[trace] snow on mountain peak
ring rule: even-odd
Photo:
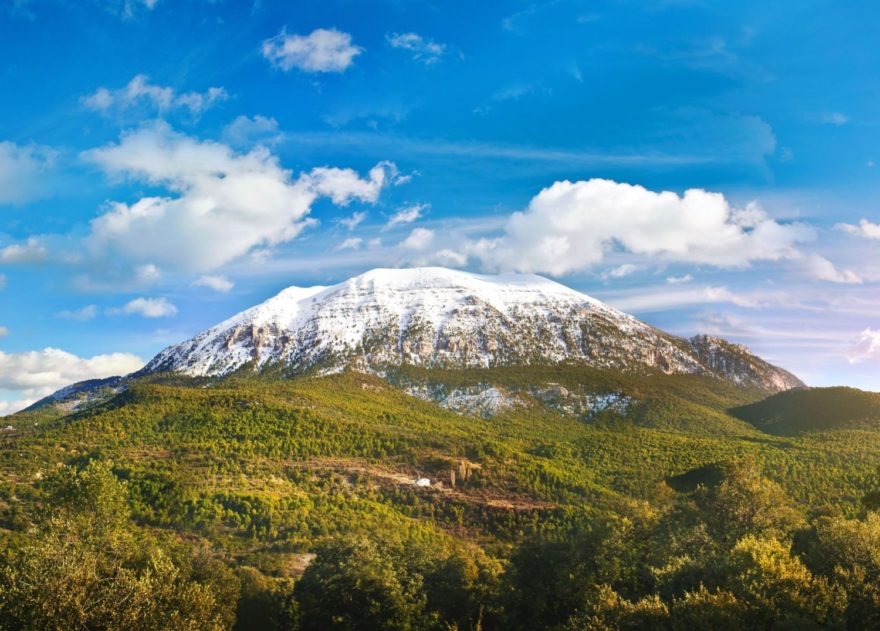
[[[573,289],[537,275],[519,274],[489,276],[436,267],[406,269],[375,269],[332,286],[289,287],[270,299],[160,353],[141,372],[175,371],[194,376],[220,376],[247,366],[259,369],[271,366],[297,373],[315,367],[330,371],[348,366],[377,371],[401,364],[454,368],[576,361],[593,366],[629,370],[651,367],[668,372],[715,373],[686,341],[664,333]],[[751,373],[738,376],[737,382],[762,381]]]

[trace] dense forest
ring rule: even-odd
[[[876,398],[850,390],[804,390],[771,398],[704,377],[629,375],[559,366],[450,372],[412,371],[383,380],[354,372],[295,380],[235,377],[213,382],[150,377],[91,407],[51,405],[9,417],[0,438],[0,626],[4,629],[483,629],[860,629],[880,627],[880,436],[875,428]],[[507,392],[528,393],[528,383],[625,396],[629,404],[586,415],[519,394],[523,404],[491,416],[458,414],[407,395],[391,384],[430,382],[437,388],[490,383]]]

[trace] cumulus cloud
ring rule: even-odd
[[[514,213],[507,222],[502,236],[467,243],[464,250],[489,268],[561,275],[585,269],[602,261],[608,251],[617,249],[666,261],[706,264],[721,267],[745,267],[754,261],[800,258],[796,245],[815,238],[815,230],[803,224],[782,224],[772,219],[754,203],[743,209],[733,208],[721,194],[692,188],[680,196],[673,192],[653,192],[642,187],[601,179],[587,181],[558,181],[533,198],[525,211]]]
[[[262,54],[272,65],[284,71],[288,71],[295,67],[305,72],[313,73],[344,72],[353,62],[355,57],[363,52],[362,48],[353,45],[351,35],[334,29],[316,29],[308,35],[288,35],[285,28],[278,35],[264,41],[262,47]]]
[[[36,145],[18,145],[11,142],[5,141],[0,143],[0,205],[9,204],[21,204],[44,196],[49,188],[46,182],[46,175],[53,168],[57,155],[55,151],[49,148]]]
[[[429,204],[413,204],[399,209],[388,221],[386,225],[386,229],[399,225],[412,223],[422,217],[424,211],[431,207]]]
[[[163,297],[159,298],[150,298],[140,297],[130,301],[121,308],[109,310],[110,315],[139,315],[146,318],[155,318],[172,317],[178,312],[178,308]]]
[[[417,251],[425,250],[432,242],[434,238],[434,232],[431,230],[423,228],[415,228],[406,239],[401,242],[401,246],[406,249]]]
[[[93,305],[87,305],[79,309],[69,310],[63,310],[55,314],[59,317],[76,321],[88,321],[94,319],[98,313],[98,306],[91,304]]]
[[[315,193],[319,196],[329,197],[336,205],[345,206],[354,200],[358,200],[370,203],[376,202],[382,189],[397,177],[397,167],[391,162],[383,161],[370,170],[367,179],[362,179],[354,170],[331,167],[318,167],[313,169],[307,174],[303,174],[300,179]]]
[[[873,223],[864,218],[859,221],[858,225],[843,223],[836,224],[835,228],[852,235],[873,240],[880,240],[880,224]]]
[[[283,140],[284,136],[276,119],[258,115],[251,118],[241,114],[224,128],[222,134],[224,142],[236,148],[249,148],[256,145],[274,146]]]
[[[231,280],[224,276],[218,275],[203,275],[196,280],[193,284],[194,286],[205,287],[221,293],[226,293],[230,291],[234,288],[234,284]]]
[[[0,351],[0,390],[11,394],[15,399],[11,401],[0,401],[0,414],[6,414],[21,409],[63,387],[79,381],[127,374],[140,368],[144,363],[139,357],[128,353],[118,353],[99,355],[89,358],[82,358],[59,349],[47,348],[42,350],[8,354]]]
[[[99,88],[92,94],[84,97],[80,100],[85,107],[104,114],[121,113],[132,109],[143,108],[164,113],[177,109],[187,109],[193,116],[198,116],[211,107],[228,99],[229,95],[223,87],[210,87],[206,92],[196,92],[178,93],[171,87],[151,84],[147,75],[140,74],[135,76],[125,87],[117,89]]]
[[[416,33],[410,32],[399,34],[395,33],[386,35],[386,39],[392,47],[409,51],[414,59],[428,65],[436,64],[446,52],[446,46],[435,42]]]
[[[110,175],[125,176],[166,188],[169,195],[144,197],[132,203],[112,202],[103,214],[93,220],[87,243],[93,251],[142,264],[204,273],[259,248],[270,247],[292,240],[307,226],[315,222],[308,217],[314,200],[327,197],[340,206],[355,200],[373,204],[398,171],[392,162],[383,162],[371,169],[367,178],[362,178],[353,170],[322,166],[294,178],[266,148],[258,147],[247,153],[237,153],[225,144],[195,139],[176,132],[163,123],[123,135],[119,143],[85,152],[82,157],[102,167]]]
[[[869,327],[862,331],[856,343],[852,346],[848,354],[849,361],[852,363],[858,363],[862,361],[874,359],[880,359],[880,330],[874,330]]]
[[[0,249],[0,262],[5,263],[27,263],[40,262],[45,260],[47,256],[47,252],[45,246],[37,239],[32,237],[22,244],[13,244]]]
[[[845,284],[860,284],[864,281],[858,274],[850,270],[839,270],[832,262],[821,256],[814,254],[804,257],[804,265],[809,275],[814,279],[836,283]]]

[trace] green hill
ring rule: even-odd
[[[857,528],[863,497],[879,487],[880,432],[845,430],[787,436],[766,433],[741,419],[740,410],[757,410],[818,391],[786,393],[754,404],[764,394],[705,377],[648,373],[638,376],[571,366],[460,371],[408,370],[381,379],[356,372],[289,380],[238,376],[220,380],[153,377],[135,382],[123,392],[72,412],[51,405],[5,419],[14,429],[0,434],[0,537],[5,551],[0,568],[0,621],[46,616],[48,594],[70,593],[72,611],[95,611],[114,598],[103,591],[125,579],[131,593],[150,593],[159,579],[169,592],[152,605],[191,611],[198,628],[395,628],[399,629],[664,628],[693,606],[754,626],[775,606],[759,599],[760,589],[740,582],[768,553],[778,563],[808,563],[806,591],[836,580],[816,550],[829,517],[841,528]],[[407,394],[404,389],[443,395],[446,403],[475,388],[514,403],[487,413],[462,414]],[[796,615],[814,622],[831,611],[821,614],[803,604]],[[599,622],[580,619],[588,610]],[[58,586],[83,583],[81,591]]]
[[[762,401],[732,409],[730,413],[766,432],[779,435],[790,435],[809,432],[849,429],[880,430],[880,393],[874,393],[846,387],[796,389],[776,394]]]

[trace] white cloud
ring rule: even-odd
[[[231,280],[224,276],[218,275],[203,275],[196,280],[193,284],[195,286],[206,287],[218,292],[225,293],[230,291],[234,288],[234,284]]]
[[[280,130],[277,120],[273,118],[269,118],[258,115],[252,118],[241,115],[224,127],[222,134],[223,141],[236,148],[249,148],[256,145],[274,146],[283,140],[284,136]]]
[[[663,311],[693,305],[699,305],[717,303],[727,303],[746,308],[756,308],[761,306],[761,302],[753,297],[735,293],[724,287],[707,286],[676,290],[662,289],[658,291],[652,291],[643,288],[633,293],[608,300],[611,304],[617,308],[627,312],[640,312]]]
[[[507,222],[502,236],[468,243],[463,250],[489,268],[561,275],[585,269],[602,261],[609,250],[618,249],[662,260],[706,264],[721,267],[744,267],[753,261],[800,258],[796,244],[814,239],[815,231],[804,224],[781,224],[770,218],[755,204],[741,210],[732,208],[722,194],[691,188],[682,196],[672,192],[653,192],[642,187],[599,179],[587,181],[558,181],[535,196],[525,211],[514,213]]]
[[[16,399],[12,401],[0,401],[0,414],[16,411],[63,387],[79,381],[127,374],[140,368],[144,362],[138,357],[128,353],[118,353],[99,355],[89,358],[81,358],[65,351],[53,348],[47,348],[42,350],[8,354],[0,351],[0,391],[10,392]]]
[[[629,263],[625,263],[609,270],[602,276],[605,278],[622,278],[630,275],[639,270],[639,266]]]
[[[322,196],[328,197],[337,205],[346,205],[354,199],[373,204],[398,171],[392,162],[382,162],[372,169],[364,180],[353,170],[328,167],[316,168],[293,179],[291,175],[266,148],[258,147],[247,153],[237,153],[225,144],[195,139],[179,133],[162,123],[122,135],[120,143],[85,152],[84,158],[99,165],[110,175],[125,175],[167,189],[170,195],[144,197],[132,203],[112,202],[104,213],[92,221],[88,245],[97,254],[117,257],[137,263],[204,273],[259,248],[268,247],[292,240],[307,226],[315,222],[308,217],[313,201]]]
[[[325,72],[344,72],[353,62],[355,57],[363,52],[361,48],[353,45],[351,35],[334,29],[317,29],[308,35],[288,35],[283,28],[278,35],[263,42],[262,54],[273,65],[286,72],[295,67],[303,71],[312,73]]]
[[[364,211],[356,211],[349,217],[336,219],[335,221],[346,228],[350,231],[356,229],[367,217],[367,213]]]
[[[314,193],[320,196],[329,197],[336,205],[345,206],[355,199],[366,202],[372,203],[376,202],[382,189],[395,179],[397,172],[396,166],[391,162],[383,161],[370,170],[368,179],[362,179],[354,170],[331,167],[315,167],[310,173],[302,175],[300,179],[304,181]]]
[[[398,225],[411,223],[422,217],[424,211],[430,208],[430,204],[413,204],[399,209],[389,220],[386,225],[386,229]]]
[[[31,237],[23,244],[13,244],[0,249],[0,262],[5,263],[31,263],[44,261],[48,255],[45,246],[38,239]]]
[[[880,224],[873,223],[864,218],[860,220],[858,225],[843,223],[836,224],[835,228],[852,235],[874,240],[880,240]]]
[[[162,113],[177,109],[186,109],[194,116],[198,116],[211,107],[228,99],[229,95],[223,87],[211,87],[204,92],[191,92],[179,94],[171,87],[151,84],[147,76],[142,74],[134,77],[125,87],[117,89],[99,88],[92,94],[81,99],[82,104],[88,108],[105,114],[120,113],[136,108],[147,108]]]
[[[848,354],[849,362],[856,363],[871,359],[880,359],[880,330],[875,330],[867,327],[860,335],[855,345],[853,345]]]
[[[4,326],[0,326],[0,338],[6,337],[9,333],[9,329],[8,328]]]
[[[401,246],[406,249],[419,251],[425,249],[430,245],[434,238],[434,232],[431,230],[423,228],[415,228],[406,239],[401,242]]]
[[[386,35],[387,42],[393,47],[406,50],[412,53],[413,59],[420,61],[428,65],[436,64],[446,52],[446,46],[412,32],[400,34],[395,33]]]
[[[172,317],[178,312],[177,307],[171,303],[164,297],[158,298],[148,298],[140,297],[130,301],[120,309],[113,309],[108,312],[113,315],[121,314],[126,315],[139,315],[146,318],[153,318]]]
[[[666,283],[672,285],[689,283],[693,280],[693,276],[690,274],[686,274],[682,276],[670,276],[666,278]]]
[[[54,150],[36,145],[18,145],[11,142],[5,141],[0,143],[0,205],[7,204],[19,204],[43,197],[49,188],[46,181],[47,174],[53,166],[57,155]]]
[[[442,249],[431,256],[427,262],[443,266],[456,267],[461,267],[466,265],[467,257],[460,253],[450,249]]]
[[[135,282],[139,284],[150,284],[158,282],[161,278],[161,272],[157,266],[153,264],[146,264],[135,267]]]
[[[336,246],[335,250],[339,251],[346,250],[359,250],[363,242],[362,238],[353,237],[355,238],[348,238],[343,241],[337,246]]]
[[[809,275],[814,279],[843,284],[860,284],[864,281],[859,275],[850,270],[839,270],[830,261],[823,257],[815,254],[807,256],[804,260],[804,266]]]
[[[63,310],[55,314],[59,317],[79,321],[86,321],[94,319],[97,315],[98,311],[97,305],[87,305],[79,309],[71,310]]]

